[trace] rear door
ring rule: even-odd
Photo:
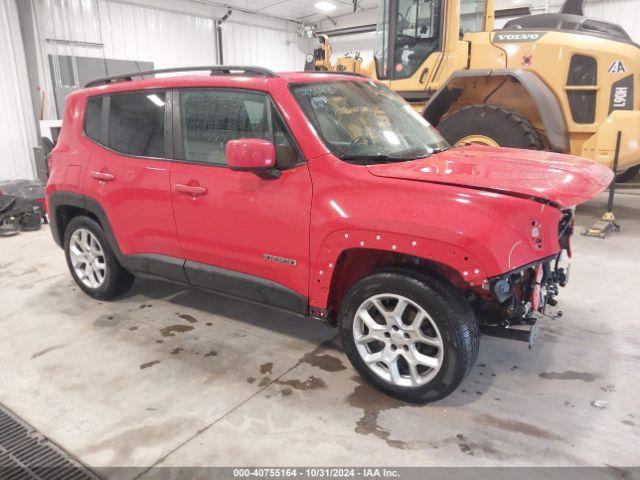
[[[189,281],[193,284],[293,310],[306,310],[306,297],[308,292],[309,222],[311,206],[311,180],[307,167],[284,122],[267,94],[255,91],[231,89],[198,88],[181,90],[174,104],[174,128],[176,160],[171,173],[173,204],[181,247],[187,262],[185,268]],[[264,179],[253,173],[232,171],[227,166],[225,150],[227,141],[239,138],[261,138],[273,141],[276,146],[278,168],[283,172],[279,178]],[[184,186],[193,187],[190,192]]]
[[[85,194],[98,202],[106,214],[114,235],[123,254],[139,256],[131,259],[148,266],[149,258],[161,261],[165,257],[179,266],[181,257],[174,220],[169,185],[169,176],[172,163],[171,113],[169,107],[170,92],[162,90],[143,90],[92,97],[88,99],[85,122],[85,135],[96,144],[86,172]]]

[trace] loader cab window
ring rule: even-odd
[[[379,78],[401,79],[410,77],[415,73],[430,54],[440,49],[441,17],[442,0],[400,0],[396,3],[389,0],[381,0],[376,38],[377,42],[375,55]],[[392,54],[387,59],[387,53],[391,48]],[[387,35],[391,32],[392,39]]]
[[[462,39],[465,33],[481,32],[484,30],[485,8],[486,0],[461,0],[460,7],[460,39]]]

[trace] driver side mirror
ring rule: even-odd
[[[264,178],[280,178],[281,172],[275,168],[276,162],[276,153],[274,144],[266,140],[255,138],[242,138],[228,141],[226,145],[226,155],[229,168],[234,171],[245,171],[252,172]]]

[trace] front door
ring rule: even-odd
[[[261,92],[233,89],[194,88],[181,90],[174,125],[176,160],[171,173],[171,185],[174,209],[181,248],[187,263],[185,268],[189,281],[193,284],[292,310],[306,310],[306,298],[308,293],[309,245],[309,227],[311,204],[311,181],[309,172],[285,124],[268,96]],[[253,173],[232,171],[227,167],[225,150],[227,141],[239,138],[262,138],[275,142],[277,154],[277,165],[283,174],[278,178],[262,178]]]
[[[173,213],[169,183],[169,174],[172,164],[171,153],[170,128],[166,133],[165,124],[171,124],[170,113],[166,111],[167,93],[161,90],[153,91],[139,91],[89,97],[85,115],[85,136],[96,145],[91,148],[92,154],[84,183],[85,194],[98,202],[105,213],[114,236],[121,251],[133,264],[126,264],[130,268],[162,274],[149,266],[150,259],[166,265],[167,261],[175,263],[175,272],[180,280],[180,252]]]

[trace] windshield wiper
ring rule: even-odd
[[[389,162],[396,162],[401,161],[412,160],[412,158],[397,157],[391,156],[387,154],[349,154],[345,155],[339,155],[339,158],[346,161],[374,162],[382,163]]]

